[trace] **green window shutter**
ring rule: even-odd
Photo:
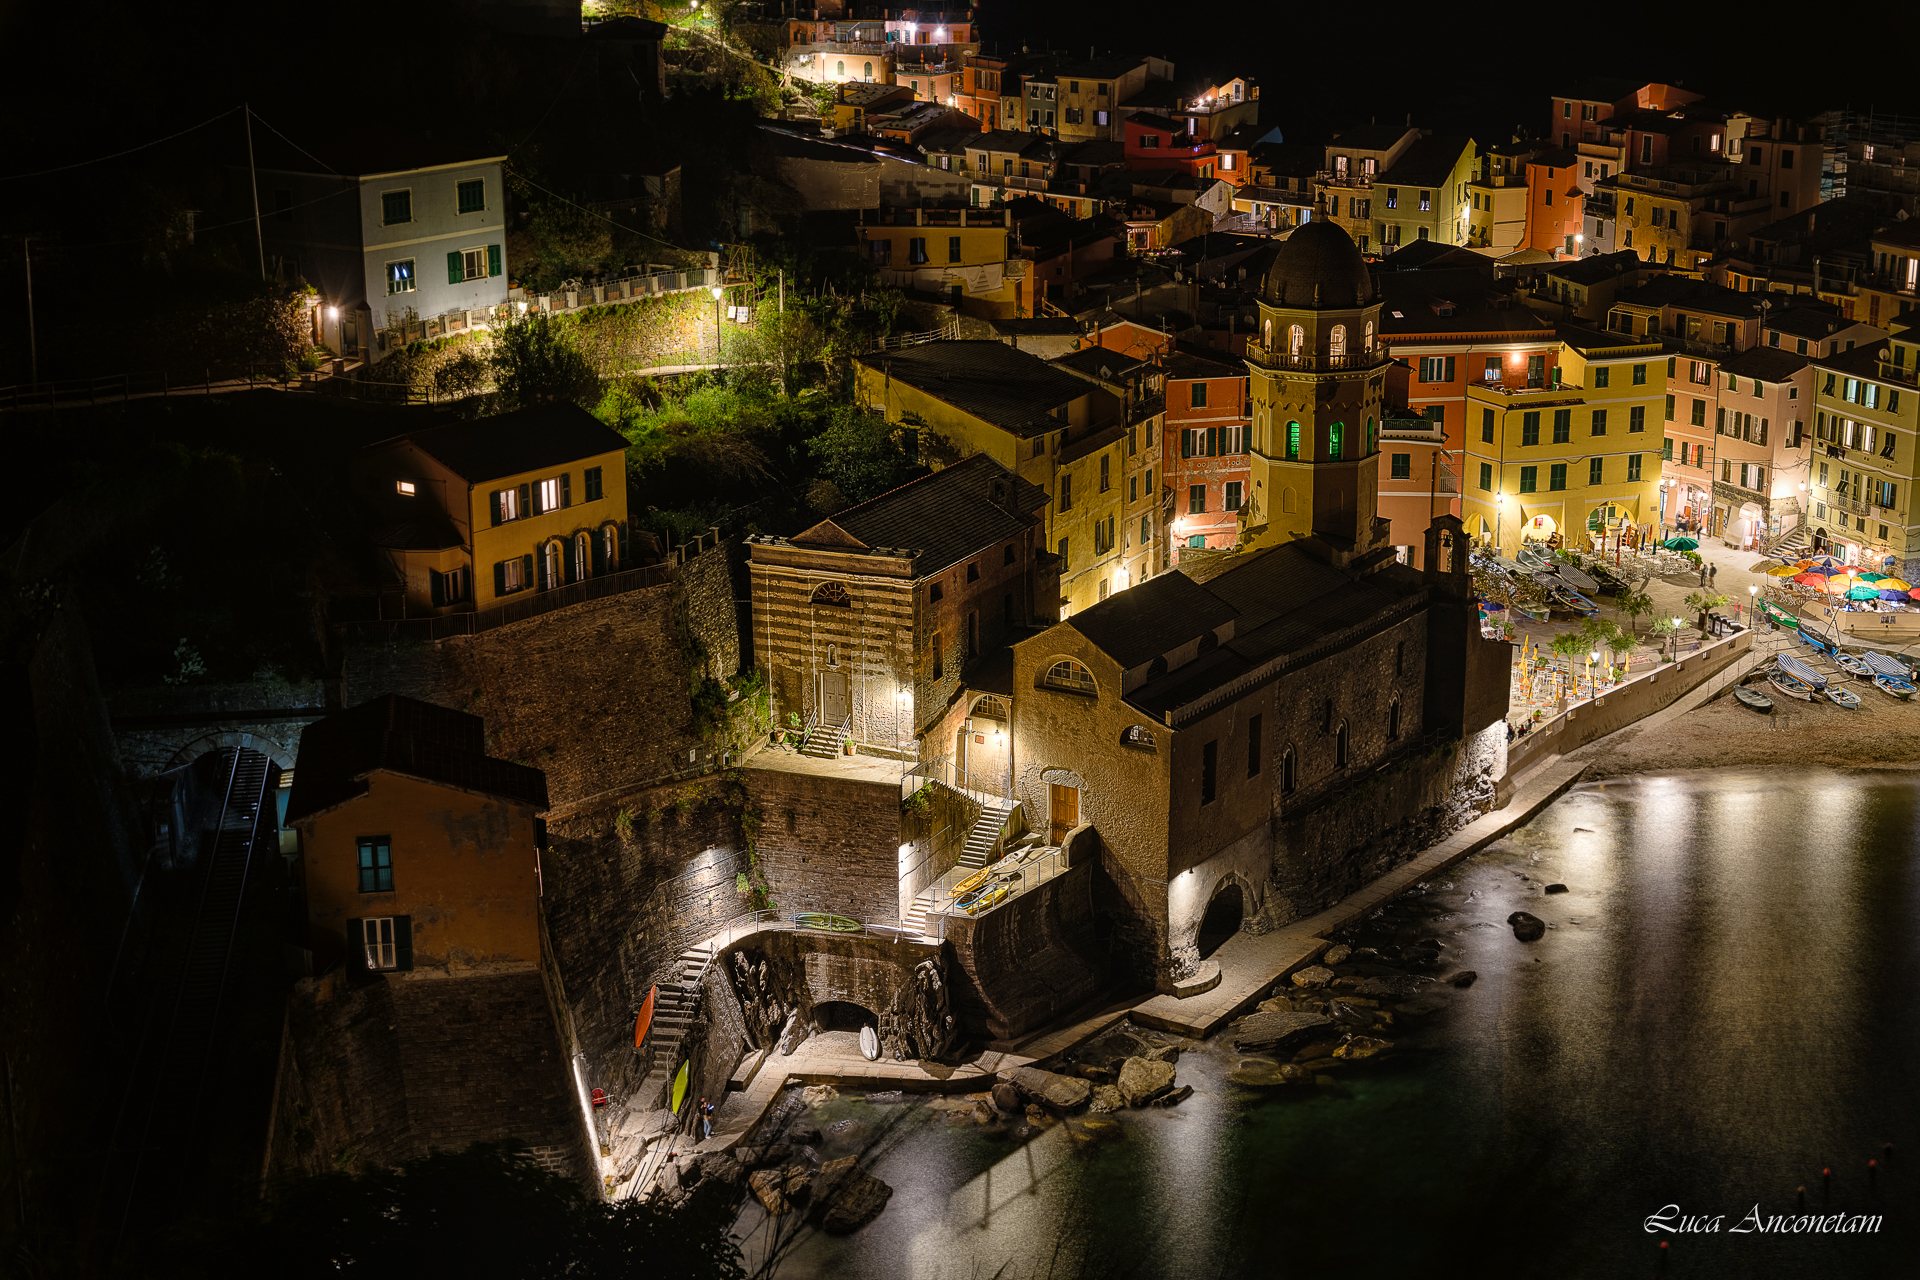
[[[1445,359],[1445,374],[1444,381],[1451,383],[1455,378],[1455,356],[1447,356]]]
[[[534,513],[534,508],[532,504],[532,487],[530,483],[518,486],[518,495],[519,499],[518,510],[523,517]]]
[[[396,967],[396,971],[411,971],[413,967],[413,951],[410,916],[395,916],[393,920]]]
[[[491,516],[491,526],[498,527],[502,522],[500,497],[501,499],[501,491],[492,491],[489,495],[489,504]]]
[[[364,943],[364,928],[362,919],[352,918],[344,921],[346,947],[345,964],[350,969],[366,970],[367,966]]]
[[[530,553],[522,557],[523,569],[522,582],[530,586],[534,581],[535,567],[535,556]]]
[[[579,576],[574,539],[568,538],[562,542],[563,562],[562,569],[564,580],[569,583],[578,581]]]
[[[487,246],[488,262],[488,273],[490,277],[503,274],[502,246],[498,244],[491,244]]]
[[[438,607],[446,603],[443,581],[443,576],[439,571],[429,570],[430,600],[433,606]]]
[[[505,561],[494,564],[493,568],[494,576],[494,593],[496,597],[502,597],[506,592],[505,569]]]
[[[451,251],[447,256],[449,283],[458,284],[464,282],[462,255],[459,251]]]
[[[560,475],[560,507],[564,509],[569,508],[571,504],[570,472]]]

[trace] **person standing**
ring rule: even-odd
[[[1708,584],[1710,587],[1717,578],[1717,564],[1710,564],[1708,568]]]
[[[701,1097],[699,1107],[699,1113],[703,1140],[711,1138],[712,1130],[712,1119],[715,1109],[714,1105],[706,1098]]]

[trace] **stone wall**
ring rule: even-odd
[[[898,784],[763,768],[745,769],[749,791],[760,818],[756,852],[771,895],[782,914],[816,910],[844,914],[868,924],[897,925],[900,916],[901,814]]]
[[[966,1033],[1006,1041],[1058,1019],[1096,995],[1109,978],[1105,949],[1096,934],[1093,884],[1098,865],[1089,828],[1075,843],[1078,861],[1061,875],[977,917],[952,916],[947,919],[946,936],[955,956],[954,1012]]]
[[[705,673],[724,678],[738,671],[740,644],[728,553],[718,549],[694,557],[677,570],[675,582],[573,606],[475,635],[434,642],[350,643],[344,653],[343,699],[349,707],[386,693],[398,693],[484,717],[490,754],[539,768],[546,774],[553,811],[562,813],[666,780],[696,776],[721,767],[723,751],[695,734],[683,629],[704,649]]]
[[[911,851],[902,854],[898,902],[903,917],[911,907],[912,899],[955,865],[983,808],[978,802],[942,783],[928,782],[901,810],[899,839],[902,845],[911,845]]]
[[[783,1045],[789,1049],[820,1028],[816,1007],[831,1002],[855,1005],[876,1027],[885,1057],[902,1060],[941,1056],[954,1046],[949,966],[943,946],[878,937],[780,928],[760,931],[725,949],[712,972],[725,972],[742,1019],[743,1044],[778,1053]],[[724,1021],[715,1018],[715,1032],[731,1031]]]
[[[749,870],[739,820],[747,792],[733,776],[722,776],[628,793],[608,807],[576,813],[549,825],[549,847],[542,855],[542,909],[548,941],[589,1084],[622,1098],[638,1085],[643,1061],[631,1045],[635,1016],[650,987],[672,980],[678,955],[741,915],[749,904],[736,892],[737,876]],[[627,823],[615,824],[622,810],[631,815]]]
[[[261,682],[146,687],[118,690],[107,700],[121,757],[131,777],[154,777],[206,753],[230,747],[247,747],[264,753],[284,769],[293,767],[303,727],[326,713],[326,686],[320,681],[297,683]]]
[[[427,976],[383,977],[356,987],[339,975],[304,982],[291,1000],[269,1156],[270,1172],[308,1174],[393,1166],[437,1149],[457,1152],[476,1142],[513,1138],[558,1157],[547,1162],[587,1182],[594,1176],[576,1091],[538,971],[527,968],[458,978]]]

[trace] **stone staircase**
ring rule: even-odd
[[[714,949],[710,940],[695,945],[682,952],[668,981],[659,985],[654,1015],[646,1042],[640,1051],[649,1054],[649,1069],[633,1098],[632,1107],[642,1110],[658,1106],[680,1059],[680,1046],[695,1017],[699,983],[713,957]]]
[[[975,870],[985,867],[992,847],[999,838],[1012,811],[1013,805],[996,801],[985,806],[969,833],[965,846],[958,860],[958,865]]]
[[[836,724],[816,724],[806,735],[800,747],[800,754],[819,759],[833,758],[840,755],[847,725],[846,720]]]
[[[1803,558],[1806,554],[1810,545],[1808,527],[1803,524],[1791,530],[1768,545],[1766,550],[1768,555],[1778,558],[1789,560]]]
[[[923,938],[931,938],[927,926],[927,916],[933,905],[933,899],[931,891],[923,892],[914,899],[907,914],[902,923],[905,930]]]

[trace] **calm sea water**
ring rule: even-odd
[[[842,1135],[896,1191],[879,1219],[845,1239],[789,1229],[777,1275],[796,1278],[1179,1277],[1386,1275],[1416,1265],[1550,1267],[1555,1275],[1855,1277],[1903,1272],[1919,1244],[1920,1146],[1914,1092],[1920,1049],[1914,978],[1920,943],[1920,779],[1904,773],[1841,774],[1784,767],[1654,777],[1587,786],[1369,925],[1371,940],[1443,939],[1449,964],[1481,975],[1428,1019],[1403,1019],[1390,1060],[1340,1069],[1319,1084],[1251,1090],[1226,1078],[1241,1057],[1219,1038],[1182,1056],[1179,1073],[1197,1092],[1177,1109],[1127,1112],[1091,1139],[1082,1120],[1031,1135],[954,1122],[930,1105],[844,1098],[814,1112],[815,1123],[857,1122]],[[1779,1235],[1733,1230],[1751,1214],[1791,1214],[1804,1184],[1810,1211],[1881,1215],[1877,1235]],[[1719,1232],[1648,1233],[1644,1220],[1671,1204]],[[764,1257],[773,1229],[752,1204],[738,1226],[752,1258]],[[1540,943],[1519,944],[1503,922],[1523,908],[1552,926]],[[1871,1180],[1866,1165],[1891,1142],[1895,1155]]]

